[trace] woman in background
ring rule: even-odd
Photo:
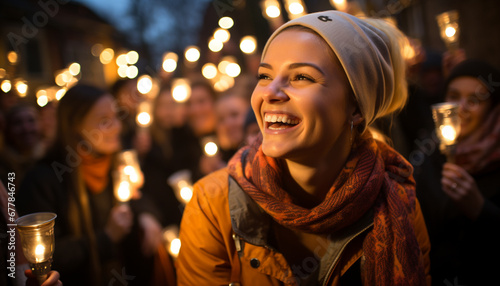
[[[500,263],[497,259],[487,259],[488,256],[495,257],[500,256],[500,230],[500,148],[500,85],[500,70],[482,61],[470,59],[464,61],[453,68],[447,79],[445,101],[458,103],[461,126],[456,148],[455,163],[447,162],[444,156],[440,154],[438,147],[416,171],[417,191],[431,239],[431,273],[435,284],[441,284],[445,281],[457,281],[461,285],[487,285],[497,280],[497,275]]]
[[[55,226],[55,246],[53,268],[61,273],[61,280],[68,285],[107,285],[113,278],[113,271],[121,273],[124,268],[127,274],[136,277],[129,285],[147,285],[149,280],[153,256],[160,242],[160,226],[156,219],[150,212],[149,206],[141,206],[140,201],[132,201],[128,204],[117,204],[113,194],[112,172],[114,168],[114,155],[121,150],[120,136],[121,124],[117,117],[115,101],[110,94],[93,86],[77,85],[69,90],[58,104],[57,121],[58,126],[56,142],[51,152],[29,172],[19,190],[16,207],[21,215],[36,212],[54,212],[58,215]],[[140,260],[143,267],[127,267],[128,263]],[[141,246],[135,243],[140,240]]]

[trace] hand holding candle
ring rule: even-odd
[[[54,252],[55,243],[54,238],[54,226],[57,215],[53,213],[45,213],[35,213],[23,216],[16,220],[17,228],[20,234],[22,247],[24,255],[30,264],[30,268],[40,284],[41,284],[46,280],[48,272],[51,270],[52,256]]]

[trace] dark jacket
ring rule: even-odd
[[[436,152],[431,153],[420,166],[416,166],[415,176],[416,180],[416,191],[427,226],[431,243],[431,274],[435,285],[442,285],[447,279],[452,285],[457,280],[459,285],[488,285],[494,281],[498,281],[498,271],[500,267],[500,262],[496,257],[500,257],[500,166],[490,171],[472,175],[485,199],[485,203],[478,218],[474,222],[461,214],[453,202],[442,190],[441,180],[442,176],[442,167],[446,160],[436,147]]]
[[[66,285],[93,285],[92,279],[91,243],[89,236],[84,233],[77,235],[72,227],[75,221],[82,221],[81,212],[70,209],[76,207],[68,202],[75,193],[70,176],[71,172],[76,172],[69,163],[57,156],[49,156],[40,162],[28,172],[19,189],[16,206],[20,215],[36,212],[53,212],[57,214],[55,226],[55,248],[52,268],[60,272],[62,281]],[[125,266],[125,274],[136,277],[131,285],[142,285],[138,282],[145,276],[141,273],[151,262],[146,259],[136,263],[144,266],[140,269],[135,269],[129,265],[142,257],[140,251],[140,230],[136,222],[130,234],[122,240],[121,244],[113,244],[104,231],[111,209],[116,203],[113,193],[113,189],[110,171],[108,185],[105,190],[97,194],[87,191],[93,228],[93,234],[101,268],[101,285],[107,285],[118,276],[122,275],[122,270]],[[143,203],[130,201],[132,211],[137,214],[149,208]],[[56,174],[65,170],[60,177]],[[64,169],[61,165],[65,165],[69,169]]]

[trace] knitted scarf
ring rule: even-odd
[[[80,167],[83,180],[90,191],[95,194],[101,192],[105,189],[108,184],[109,179],[108,174],[111,167],[111,155],[107,155],[101,156],[97,158],[94,155],[85,153],[79,154],[82,159],[82,163]]]
[[[363,251],[366,258],[362,268],[362,278],[365,285],[425,285],[423,258],[410,219],[410,214],[415,211],[415,185],[412,175],[412,167],[401,155],[385,144],[375,140],[366,132],[353,149],[347,162],[322,203],[311,209],[304,208],[294,204],[291,196],[282,187],[284,161],[271,158],[263,154],[260,139],[255,143],[240,150],[230,161],[228,165],[229,173],[239,184],[246,193],[278,223],[288,228],[316,234],[331,234],[355,222],[372,208],[374,212],[374,226],[367,235],[363,244]]]
[[[490,170],[492,168],[498,168],[500,161],[500,103],[491,111],[485,121],[472,135],[457,143],[456,158],[456,163],[462,167],[471,174],[475,174]]]

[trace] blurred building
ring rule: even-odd
[[[115,28],[88,8],[78,3],[65,0],[2,0],[0,14],[0,35],[2,39],[0,43],[0,82],[7,80],[11,82],[11,88],[15,89],[18,82],[23,82],[27,87],[26,93],[20,95],[34,100],[41,89],[47,92],[38,94],[49,94],[49,100],[59,96],[55,94],[58,90],[67,88],[78,81],[90,83],[102,87],[107,87],[118,77],[116,64],[113,56],[123,50],[126,45],[126,40]],[[101,54],[107,48],[111,49],[114,55],[108,55],[111,60],[103,62]],[[69,68],[72,63],[77,63],[70,71]]]

